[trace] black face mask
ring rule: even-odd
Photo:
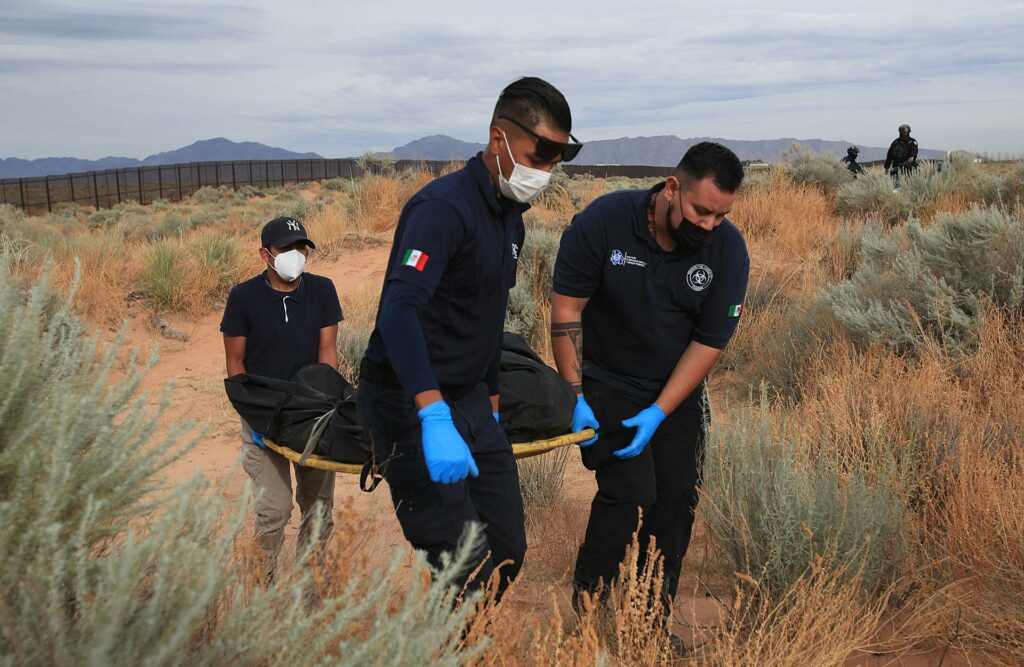
[[[690,221],[683,217],[679,225],[675,227],[671,226],[672,215],[673,211],[671,206],[668,211],[669,231],[671,237],[684,252],[692,252],[698,250],[709,242],[713,230],[707,230],[697,226]]]

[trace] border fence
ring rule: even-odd
[[[59,203],[72,203],[106,209],[127,200],[145,204],[158,200],[179,201],[190,196],[202,187],[230,187],[234,189],[247,185],[259,188],[279,187],[286,184],[341,178],[356,179],[384,168],[383,163],[354,159],[302,159],[298,160],[245,160],[145,166],[34,177],[0,179],[0,202],[17,206],[29,214],[51,212]],[[673,167],[564,164],[561,168],[571,176],[587,174],[597,177],[622,177],[633,178],[662,177],[672,174]],[[399,160],[386,165],[399,172],[425,170],[439,175],[452,161]]]

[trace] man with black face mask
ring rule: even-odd
[[[668,607],[675,594],[692,527],[708,409],[703,383],[737,326],[747,285],[749,258],[741,232],[727,220],[744,172],[737,156],[720,144],[704,141],[689,149],[671,177],[649,190],[620,191],[599,198],[577,215],[563,235],[554,272],[551,321],[552,350],[560,373],[578,392],[572,430],[596,428],[598,436],[580,446],[584,465],[595,472],[598,489],[575,569],[575,591],[592,591],[614,579],[643,511],[640,546],[643,553],[653,538],[664,557],[665,584],[661,601]]]

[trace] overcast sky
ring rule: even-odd
[[[468,141],[483,141],[496,94],[518,75],[541,75],[563,90],[573,109],[575,136],[587,140],[667,134],[738,139],[821,138],[885,147],[906,121],[923,147],[1024,154],[1024,2],[882,1],[671,2],[624,0],[550,1],[345,2],[252,0],[247,2],[0,0],[0,156],[140,157],[218,136],[338,157],[389,149],[428,134],[445,134]]]

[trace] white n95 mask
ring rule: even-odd
[[[272,267],[279,276],[287,282],[291,282],[299,278],[303,273],[306,257],[299,251],[294,249],[289,251],[281,253],[273,258],[273,263]]]
[[[509,179],[505,179],[501,172],[500,165],[500,156],[496,155],[499,167],[499,189],[505,197],[521,203],[528,203],[538,196],[543,189],[548,185],[552,174],[547,171],[527,167],[516,163],[511,153],[504,130],[502,131],[508,153],[514,167],[513,171]]]

